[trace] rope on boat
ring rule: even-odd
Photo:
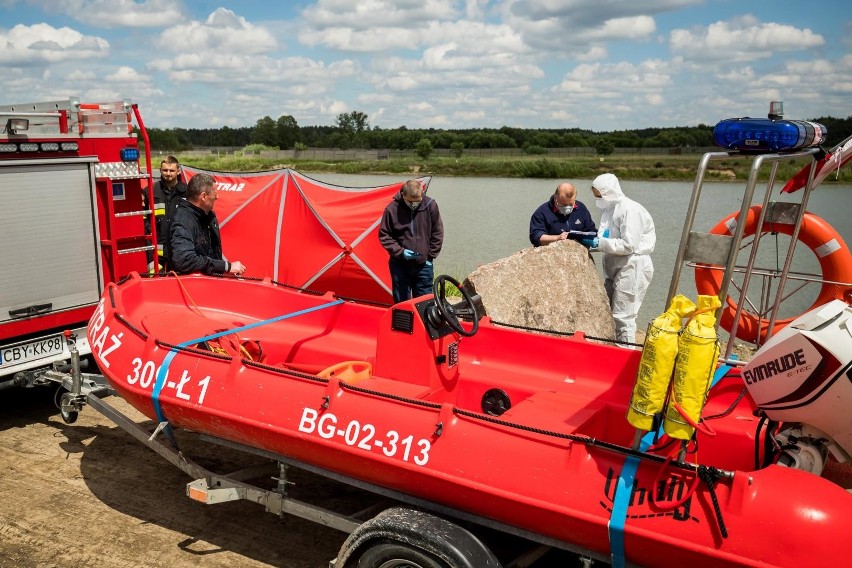
[[[569,337],[575,335],[577,332],[565,332],[516,324],[514,324],[492,320],[492,324],[510,328],[537,332]],[[585,338],[597,341],[619,345],[626,345],[638,347],[643,347],[643,344],[620,341],[612,339],[585,335]]]
[[[698,472],[698,476],[707,486],[721,535],[724,539],[728,537],[728,532],[722,515],[722,511],[715,491],[715,486],[718,480],[716,476],[713,468],[705,466],[700,466]]]
[[[121,314],[116,312],[115,314],[115,318],[122,323],[129,329],[142,339],[143,341],[147,341],[148,337],[147,333],[141,330],[136,327],[128,320]]]

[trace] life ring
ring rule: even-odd
[[[849,302],[852,298],[852,253],[837,231],[821,218],[806,211],[798,235],[798,240],[812,251],[818,259],[821,269],[822,279],[830,282],[823,283],[818,296],[807,312],[836,298]],[[742,340],[752,342],[759,338],[761,342],[765,341],[769,328],[769,320],[761,318],[743,308],[735,336]],[[695,268],[695,278],[697,293],[703,295],[718,295],[721,288],[722,271],[700,266]],[[709,231],[712,235],[733,235],[736,228],[736,218],[739,212],[734,212],[723,219]],[[721,316],[720,325],[730,332],[737,306],[729,294]],[[756,204],[749,209],[743,235],[748,236],[754,235],[762,207]],[[792,235],[794,225],[764,222],[762,233],[773,232]],[[776,319],[772,330],[773,334],[793,321],[798,315],[784,319]]]

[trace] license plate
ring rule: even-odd
[[[50,336],[50,337],[12,345],[0,347],[0,367],[16,365],[44,358],[63,353],[63,341],[61,335]]]

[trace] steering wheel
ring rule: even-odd
[[[479,315],[475,304],[470,294],[461,287],[458,281],[447,275],[438,275],[433,282],[433,291],[438,317],[454,331],[463,337],[471,337],[477,333],[479,325]],[[462,295],[463,301],[452,305],[446,298],[446,282],[453,285]],[[472,318],[472,328],[468,331],[461,325],[460,316]]]

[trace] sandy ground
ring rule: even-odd
[[[252,502],[234,502],[215,505],[198,504],[184,496],[188,477],[91,408],[84,409],[75,425],[65,425],[53,403],[53,388],[7,390],[0,392],[0,568],[100,567],[249,568],[272,566],[292,568],[326,568],[346,537],[345,533],[288,515],[280,519]],[[245,456],[216,446],[211,453],[221,465]],[[307,489],[316,494],[324,489],[313,484]],[[128,409],[120,400],[113,405]]]

